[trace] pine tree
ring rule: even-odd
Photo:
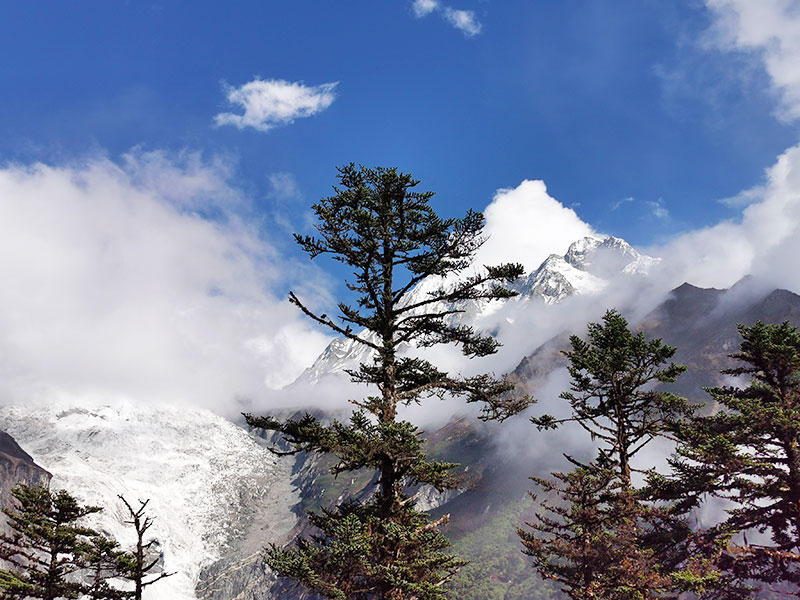
[[[11,491],[19,506],[17,510],[4,510],[12,533],[0,533],[0,557],[11,565],[13,569],[0,571],[0,598],[38,598],[48,600],[60,598],[76,598],[87,589],[74,575],[83,568],[83,549],[87,539],[98,534],[93,530],[78,523],[83,517],[101,511],[99,507],[81,506],[73,496],[63,490],[53,493],[46,488],[21,485]]]
[[[677,349],[662,343],[661,339],[648,340],[641,331],[635,335],[629,328],[627,320],[614,310],[608,310],[603,317],[603,323],[589,323],[587,341],[575,335],[570,337],[571,350],[564,353],[569,362],[567,369],[572,379],[569,391],[562,393],[560,397],[568,401],[572,409],[572,416],[564,419],[555,419],[548,415],[530,420],[541,429],[554,428],[565,422],[576,422],[600,443],[599,452],[604,461],[615,466],[620,482],[627,488],[631,487],[631,460],[651,441],[657,437],[669,435],[670,423],[692,414],[687,401],[670,393],[655,389],[653,384],[674,382],[677,377],[686,371],[686,367],[670,361]]]
[[[120,589],[112,584],[110,580],[120,575],[121,560],[123,561],[126,553],[120,549],[119,544],[114,540],[101,535],[93,535],[89,541],[84,544],[80,551],[82,555],[82,564],[87,573],[84,593],[86,597],[92,600],[120,600],[132,597],[131,592]]]
[[[340,324],[325,314],[316,315],[292,292],[289,299],[312,319],[373,352],[374,360],[348,372],[354,382],[376,387],[378,394],[353,402],[358,408],[349,421],[324,424],[311,415],[288,421],[245,415],[249,425],[283,433],[293,450],[335,455],[337,461],[331,471],[336,474],[363,469],[375,471],[377,492],[365,502],[350,501],[309,516],[318,533],[286,549],[270,546],[265,559],[273,569],[328,598],[360,600],[431,600],[445,597],[441,586],[464,562],[447,552],[448,543],[438,528],[447,520],[432,521],[414,508],[414,497],[405,490],[424,483],[441,490],[457,485],[448,471],[455,465],[426,459],[418,427],[398,418],[398,408],[430,397],[461,396],[469,402],[484,402],[483,417],[502,419],[523,409],[531,400],[511,397],[512,384],[489,375],[464,377],[448,374],[422,358],[400,353],[400,349],[456,343],[469,358],[495,353],[499,343],[454,320],[466,302],[509,298],[516,294],[504,286],[522,274],[522,265],[506,264],[463,276],[482,240],[483,215],[470,211],[461,219],[441,219],[428,204],[434,193],[413,191],[419,182],[395,169],[356,167],[352,164],[339,169],[340,188],[314,206],[319,237],[294,235],[296,240],[311,258],[326,254],[352,268],[354,277],[346,283],[355,296],[355,304],[338,303]],[[423,283],[428,291],[423,297],[412,292]]]
[[[732,596],[749,581],[793,587],[795,596],[800,585],[800,331],[788,324],[766,324],[759,322],[752,326],[738,325],[742,340],[739,352],[731,355],[741,364],[721,373],[750,379],[743,388],[731,385],[707,389],[719,410],[715,414],[697,417],[676,426],[676,435],[680,441],[670,477],[653,478],[651,485],[657,497],[678,501],[677,511],[690,512],[711,496],[731,502],[721,522],[698,535],[707,547],[722,546],[716,564],[733,581],[717,594],[721,597]]]
[[[571,335],[571,350],[565,353],[571,378],[570,390],[560,395],[571,404],[572,415],[561,420],[547,415],[530,420],[541,429],[555,428],[566,422],[577,422],[599,447],[595,462],[585,463],[566,457],[576,468],[570,473],[554,473],[555,481],[533,479],[555,498],[540,503],[541,510],[536,519],[518,531],[526,553],[534,557],[534,565],[543,577],[559,580],[569,597],[623,600],[662,597],[676,586],[663,564],[673,556],[666,549],[685,538],[685,524],[670,521],[669,512],[644,503],[632,479],[634,457],[656,437],[669,435],[670,424],[692,413],[686,400],[655,388],[653,384],[673,382],[687,368],[670,361],[676,350],[658,339],[648,340],[643,333],[634,334],[618,311],[609,310],[603,317],[603,323],[589,323],[587,340]]]

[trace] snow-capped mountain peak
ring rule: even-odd
[[[570,264],[580,270],[605,278],[621,273],[632,274],[644,274],[658,259],[642,255],[623,239],[612,236],[608,236],[604,238],[586,237],[571,244],[564,258]]]
[[[534,271],[514,284],[513,289],[519,293],[516,303],[533,301],[555,304],[573,296],[599,294],[605,289],[610,279],[619,276],[646,276],[650,270],[660,259],[642,255],[624,240],[613,236],[588,236],[572,242],[565,255],[552,254]],[[373,354],[369,349],[352,340],[343,338],[333,341],[306,371],[298,378],[297,382],[314,383],[326,375],[341,374],[348,369],[356,369],[360,363],[368,361]],[[503,310],[503,304],[472,301],[458,307],[465,312],[452,317],[453,321],[477,325],[484,316]],[[409,303],[423,298],[441,283],[437,281],[424,281],[409,295]]]
[[[570,296],[601,291],[605,285],[603,281],[590,273],[577,268],[564,257],[552,253],[536,271],[532,273],[515,287],[520,293],[523,298],[530,297],[538,298],[548,304],[557,303]]]

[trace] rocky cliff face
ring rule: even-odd
[[[24,451],[14,439],[6,432],[0,430],[0,507],[9,508],[13,507],[13,498],[10,491],[19,484],[24,484],[30,486],[48,486],[52,474],[37,465],[29,454]]]
[[[736,324],[751,325],[759,320],[771,323],[789,322],[800,327],[800,296],[786,290],[771,290],[763,288],[755,281],[746,278],[729,289],[701,288],[685,283],[670,292],[664,302],[633,326],[651,338],[662,338],[664,342],[677,348],[675,363],[688,365],[690,370],[670,386],[671,391],[685,396],[697,402],[702,402],[707,398],[702,386],[720,385],[723,381],[720,370],[734,366],[728,354],[737,351],[741,339]],[[567,364],[562,352],[569,348],[569,335],[563,334],[550,340],[522,360],[511,375],[523,391],[534,393],[549,374]],[[586,323],[575,323],[572,331],[581,336],[585,335]]]

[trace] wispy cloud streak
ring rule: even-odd
[[[481,33],[482,29],[482,25],[479,21],[474,11],[458,9],[442,4],[437,0],[414,0],[412,4],[412,9],[416,18],[423,18],[435,12],[439,13],[444,21],[456,29],[460,31],[467,37],[473,37]]]

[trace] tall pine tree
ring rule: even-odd
[[[446,520],[433,521],[414,508],[414,497],[407,494],[409,487],[427,484],[441,491],[456,485],[449,472],[454,465],[426,459],[418,427],[398,418],[398,408],[430,397],[459,396],[484,404],[483,418],[504,418],[524,408],[530,399],[511,397],[512,384],[489,375],[465,377],[449,374],[422,358],[398,352],[402,349],[456,343],[469,358],[495,353],[499,343],[454,319],[466,302],[509,298],[516,294],[503,286],[523,274],[521,265],[511,264],[489,267],[463,277],[482,241],[483,215],[470,211],[461,219],[441,219],[428,204],[434,193],[414,191],[419,182],[393,168],[358,168],[351,164],[339,169],[340,186],[313,207],[318,219],[318,237],[294,235],[296,240],[311,258],[326,254],[352,268],[353,278],[346,283],[355,296],[354,304],[338,303],[339,320],[312,311],[292,292],[289,299],[313,320],[371,350],[375,359],[348,373],[354,382],[370,385],[378,394],[354,402],[358,409],[347,422],[323,423],[311,415],[288,421],[245,415],[249,425],[282,433],[294,450],[334,455],[337,461],[332,470],[336,474],[363,469],[375,471],[377,492],[365,502],[350,501],[309,516],[318,533],[309,538],[298,539],[292,548],[269,547],[266,560],[273,569],[325,597],[346,600],[431,600],[444,598],[442,585],[464,562],[446,551],[449,544],[438,528]],[[427,293],[415,293],[423,283]]]
[[[548,415],[530,419],[541,429],[555,428],[566,422],[574,422],[581,426],[598,446],[597,460],[585,464],[567,456],[575,468],[571,473],[554,473],[555,481],[534,479],[551,497],[543,500],[536,518],[518,531],[525,553],[533,557],[535,567],[543,577],[559,581],[564,592],[575,599],[635,600],[667,596],[676,585],[663,567],[664,550],[682,530],[662,526],[669,514],[643,502],[633,482],[633,459],[656,437],[668,435],[670,423],[692,413],[686,400],[655,388],[654,384],[671,382],[687,369],[671,361],[676,349],[662,343],[660,339],[648,340],[643,333],[634,334],[618,311],[606,311],[601,323],[589,323],[586,341],[575,335],[570,338],[571,350],[565,353],[571,378],[570,390],[560,394],[571,405],[572,415],[561,420]]]

